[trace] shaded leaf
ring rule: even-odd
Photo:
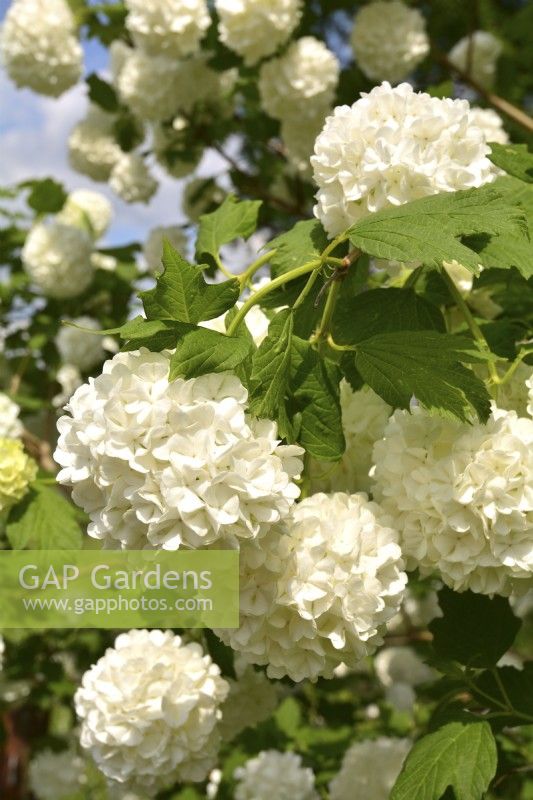
[[[35,486],[26,496],[10,513],[6,529],[8,539],[13,549],[61,550],[81,548],[82,535],[78,520],[78,511],[58,490],[44,486]]]

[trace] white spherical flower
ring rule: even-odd
[[[114,272],[116,269],[119,261],[113,256],[100,252],[94,251],[91,256],[91,262],[94,269],[100,269],[109,272]]]
[[[37,473],[37,463],[25,453],[21,439],[0,438],[0,513],[7,511],[21,500],[27,493],[31,484],[35,480]]]
[[[351,42],[357,63],[362,72],[373,81],[381,81],[386,80],[392,83],[398,83],[411,73],[426,56],[430,48],[424,17],[417,9],[410,8],[400,0],[384,1],[378,0],[365,6],[357,13],[351,37]]]
[[[21,436],[23,432],[23,427],[22,423],[19,419],[20,407],[5,394],[0,391],[0,438],[17,438]]]
[[[504,127],[503,119],[492,109],[473,107],[470,111],[470,116],[472,124],[478,126],[482,131],[487,142],[493,142],[505,144],[509,142],[509,136]]]
[[[385,82],[350,106],[338,106],[327,120],[315,144],[315,154],[311,160],[318,189],[315,213],[331,237],[337,235],[359,219],[375,211],[437,193],[477,187],[493,179],[492,165],[487,156],[489,150],[482,130],[471,121],[468,101],[435,98],[425,93],[416,93],[409,84],[404,83],[394,88]]]
[[[306,117],[316,117],[318,109],[327,111],[332,103],[339,76],[340,66],[337,58],[321,41],[311,36],[306,36],[292,43],[284,54],[263,64],[260,71],[259,86],[262,108],[272,117],[282,120],[289,116]]]
[[[349,495],[338,493],[333,495],[315,494],[295,507],[286,531],[282,528],[275,529],[263,540],[241,549],[240,603],[241,627],[234,631],[218,631],[221,638],[251,663],[266,665],[269,677],[280,678],[287,675],[294,681],[315,680],[320,676],[330,678],[341,662],[351,668],[383,642],[382,633],[387,622],[399,609],[406,580],[397,535],[377,505],[368,501],[365,494]]]
[[[57,220],[62,223],[84,228],[96,239],[104,235],[111,223],[113,213],[111,204],[103,194],[89,190],[79,189],[69,194],[65,204],[57,216]]]
[[[366,740],[353,744],[344,755],[342,765],[338,773],[329,784],[330,800],[351,800],[355,797],[360,797],[366,800],[389,800],[390,793],[401,770],[404,761],[411,747],[411,741],[404,739],[381,737],[375,740]]]
[[[491,88],[496,75],[497,62],[503,50],[501,42],[491,33],[484,31],[475,31],[472,37],[466,35],[453,47],[448,56],[450,62],[462,71],[468,72],[473,79],[484,88]]]
[[[227,47],[243,57],[245,64],[253,65],[263,58],[272,54],[288,39],[298,24],[302,13],[302,0],[271,0],[267,3],[262,0],[215,0],[215,7],[219,17],[219,38]]]
[[[116,83],[118,92],[123,102],[130,107],[133,113],[146,120],[158,120],[171,116],[176,112],[178,105],[177,98],[179,94],[179,63],[164,56],[151,56],[140,50],[131,49],[128,55],[122,55],[122,65],[119,71]]]
[[[413,628],[427,628],[430,622],[437,617],[443,616],[438,601],[438,596],[436,591],[431,589],[422,595],[416,594],[407,586],[400,612],[388,623],[387,627],[389,632],[398,635],[407,633]]]
[[[151,230],[143,248],[143,257],[149,271],[153,273],[163,269],[162,263],[163,247],[164,240],[167,240],[181,255],[186,256],[188,249],[188,242],[187,235],[181,226],[158,226]]]
[[[401,535],[402,550],[408,561],[408,568],[420,568],[422,574],[437,572],[445,583],[457,591],[468,589],[485,594],[509,594],[513,587],[526,589],[533,584],[533,552],[530,545],[533,527],[533,419],[517,417],[515,412],[495,409],[486,425],[477,423],[470,425],[432,415],[418,407],[411,414],[397,410],[390,419],[383,438],[375,445],[375,496],[393,517]]]
[[[120,353],[105,363],[102,374],[77,390],[67,408],[70,414],[57,422],[60,435],[55,458],[63,468],[57,479],[73,486],[73,499],[92,517],[88,533],[111,547],[159,547],[172,550],[184,546],[194,548],[222,541],[234,546],[241,539],[259,537],[288,513],[300,491],[292,479],[302,471],[301,447],[280,445],[275,422],[250,418],[247,413],[247,393],[237,377],[230,374],[210,374],[188,380],[168,381],[170,354],[142,351]]]
[[[235,770],[237,785],[235,792],[235,800],[286,800],[318,800],[318,795],[315,789],[315,779],[312,769],[303,766],[301,756],[291,752],[281,752],[274,750],[268,750],[260,753]]]
[[[432,669],[428,667],[411,647],[404,646],[386,647],[377,654],[374,660],[374,665],[377,677],[384,687],[389,687],[395,684],[406,684],[413,687],[429,681],[435,676]]]
[[[231,741],[244,730],[255,726],[269,718],[275,710],[279,701],[279,695],[276,684],[268,680],[264,673],[257,671],[242,659],[236,659],[235,669],[237,680],[229,679],[229,694],[222,708],[222,719],[219,727],[222,738],[227,741]]]
[[[152,55],[164,54],[172,58],[179,58],[198,51],[200,47],[200,41],[204,36],[211,22],[206,0],[126,0],[127,15],[126,26],[136,44],[146,52]]]
[[[86,117],[75,126],[70,135],[68,143],[70,164],[74,170],[91,178],[96,181],[104,181],[108,180],[111,170],[121,155],[121,150],[114,136],[115,117],[96,106],[90,106]]]
[[[24,269],[34,284],[47,296],[60,299],[73,297],[82,293],[91,283],[93,276],[93,268],[91,263],[92,241],[86,232],[76,227],[56,222],[48,224],[38,223],[30,231],[26,239],[21,256]]]
[[[74,366],[82,371],[87,371],[105,359],[105,353],[102,336],[94,334],[79,328],[88,328],[97,332],[101,327],[97,320],[87,316],[82,316],[71,320],[77,327],[63,324],[55,338],[56,347],[63,361]]]
[[[0,35],[0,53],[9,76],[18,87],[27,87],[38,93],[54,97],[58,97],[79,81],[83,70],[83,51],[76,37],[74,18],[66,0],[14,0],[7,11]]]
[[[369,387],[365,386],[357,391],[352,390],[348,382],[343,380],[340,386],[340,396],[342,415],[342,422],[346,443],[346,449],[341,461],[336,464],[313,461],[311,470],[312,484],[315,490],[356,492],[370,490],[371,483],[369,472],[373,464],[372,453],[375,442],[382,437],[392,410],[390,406]]]
[[[79,792],[87,782],[87,770],[85,761],[72,750],[57,752],[48,749],[40,752],[30,761],[28,773],[30,789],[38,800],[63,800],[63,798],[69,798]]]
[[[136,153],[128,153],[122,155],[116,163],[111,172],[109,183],[112,190],[127,203],[148,202],[156,192],[158,187],[158,182],[152,175],[142,156]]]
[[[81,723],[81,743],[106,777],[132,788],[153,792],[179,781],[203,781],[213,766],[219,742],[217,724],[220,717],[219,707],[227,695],[228,685],[220,676],[220,670],[197,643],[186,644],[171,632],[134,630],[118,636],[113,647],[83,676],[82,683],[75,696],[76,711]]]

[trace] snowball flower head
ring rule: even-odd
[[[40,752],[31,760],[29,767],[29,781],[30,789],[38,800],[62,800],[70,797],[82,788],[87,781],[86,765],[83,759],[71,750],[64,751],[57,753],[48,749]]]
[[[188,247],[188,242],[187,237],[183,229],[179,226],[158,226],[151,230],[143,248],[143,256],[147,267],[150,272],[162,271],[163,244],[166,239],[180,254],[186,254]]]
[[[490,88],[495,78],[498,59],[502,52],[502,43],[492,34],[485,31],[475,31],[470,42],[470,36],[464,37],[453,47],[448,56],[450,62],[458,68],[465,72],[470,68],[470,76],[483,87]]]
[[[57,220],[65,224],[76,226],[87,230],[94,239],[98,239],[105,234],[112,220],[112,206],[105,196],[98,192],[83,189],[79,189],[69,194],[65,204],[57,216]]]
[[[90,106],[87,115],[75,126],[70,135],[68,143],[70,164],[74,170],[91,178],[96,181],[107,181],[112,169],[122,152],[114,136],[115,117],[96,106]]]
[[[118,92],[122,100],[136,115],[145,120],[159,120],[172,115],[178,108],[179,78],[179,63],[163,56],[151,56],[139,50],[130,49],[128,54],[123,54],[122,63],[116,81]]]
[[[287,515],[299,491],[292,479],[302,471],[301,447],[280,445],[275,422],[250,418],[247,413],[247,393],[237,377],[228,373],[210,374],[188,380],[168,381],[170,354],[141,351],[120,353],[105,363],[102,374],[77,390],[66,409],[70,412],[57,422],[60,435],[55,459],[63,467],[57,479],[73,486],[73,500],[90,514],[89,534],[111,547],[153,547],[173,550],[183,546],[195,548],[223,541],[236,546],[238,540],[261,536],[275,523]]]
[[[353,744],[345,754],[340,771],[332,780],[329,787],[331,800],[351,800],[355,797],[360,797],[366,800],[388,800],[392,789],[401,770],[404,761],[411,747],[411,742],[406,739],[380,737],[375,740],[366,740]]]
[[[134,630],[118,636],[113,647],[83,676],[82,683],[75,696],[76,711],[81,723],[81,746],[86,749],[105,776],[133,789],[139,788],[151,793],[179,781],[203,781],[213,764],[219,744],[217,725],[220,716],[219,706],[226,697],[228,686],[219,669],[197,643],[186,644],[171,632]]]
[[[429,40],[423,15],[416,9],[407,7],[401,0],[384,1],[378,0],[365,6],[357,13],[351,37],[351,41],[357,63],[363,73],[374,82],[386,80],[392,83],[398,83],[411,73],[429,52]]]
[[[144,0],[126,0],[127,15],[126,25],[136,45],[151,55],[164,54],[172,58],[178,58],[188,55],[199,50],[200,42],[211,22],[206,0]]]
[[[158,189],[158,182],[152,175],[142,156],[136,153],[129,153],[121,155],[113,168],[110,177],[109,184],[113,191],[127,203],[148,202]]]
[[[79,228],[54,221],[50,224],[38,223],[30,231],[26,239],[21,255],[23,266],[30,279],[46,296],[60,299],[73,297],[82,293],[91,283],[93,276],[93,269],[91,261],[92,241],[86,232]]]
[[[388,687],[398,683],[416,686],[431,680],[434,673],[422,660],[412,648],[407,646],[399,646],[397,647],[386,647],[377,654],[374,660],[374,665],[377,677],[384,687]]]
[[[56,374],[55,378],[61,389],[59,393],[53,397],[52,402],[56,408],[62,408],[78,387],[82,385],[83,379],[78,367],[68,363],[61,365]]]
[[[19,419],[20,407],[15,403],[5,394],[0,391],[0,438],[16,438],[21,436],[23,431],[23,425]]]
[[[247,728],[253,727],[269,718],[276,708],[279,701],[279,696],[276,684],[268,680],[264,673],[257,671],[247,664],[244,659],[235,659],[236,680],[229,679],[229,694],[222,708],[222,719],[219,727],[222,738],[229,742]]]
[[[37,464],[24,451],[22,442],[18,439],[2,438],[0,442],[0,512],[4,512],[20,501],[28,491],[29,485],[35,478],[37,474]]]
[[[317,109],[327,111],[332,103],[339,76],[340,66],[337,58],[321,41],[310,35],[293,42],[281,57],[266,62],[260,69],[259,88],[262,105],[267,114],[277,119],[283,119],[289,116],[316,116]]]
[[[267,3],[262,0],[215,0],[215,7],[219,17],[219,38],[227,47],[243,57],[245,64],[252,65],[275,52],[289,37],[298,24],[302,13],[302,0],[271,0]]]
[[[27,87],[40,94],[57,97],[78,82],[83,72],[83,52],[75,34],[75,21],[68,4],[65,0],[14,0],[7,11],[0,35],[0,49],[1,57],[10,78],[20,87]]]
[[[493,142],[505,144],[509,142],[509,136],[507,132],[504,128],[504,124],[502,118],[492,109],[475,107],[470,109],[470,115],[471,123],[479,127],[482,131],[485,137],[486,142]]]
[[[346,443],[346,449],[341,461],[336,464],[312,461],[312,484],[315,490],[330,491],[334,490],[352,492],[369,491],[371,484],[369,472],[373,463],[372,453],[375,442],[382,436],[392,411],[391,407],[368,386],[356,391],[352,390],[348,382],[343,380],[340,387],[340,395],[342,415],[342,422]]]
[[[489,150],[482,130],[471,121],[468,101],[435,98],[425,93],[415,93],[409,84],[404,83],[394,88],[385,82],[350,106],[338,106],[327,120],[315,144],[315,154],[311,160],[318,189],[315,213],[331,237],[337,235],[359,219],[383,208],[399,205],[424,196],[479,186],[493,179],[491,163],[487,157]]]
[[[315,789],[315,779],[312,769],[303,766],[301,756],[291,752],[281,752],[274,750],[268,750],[249,760],[241,767],[237,768],[234,773],[237,780],[237,785],[235,793],[235,800],[286,800],[318,800],[318,795]]]
[[[486,425],[477,423],[469,425],[431,415],[416,407],[412,414],[397,410],[390,420],[383,437],[375,446],[375,496],[393,517],[401,535],[402,550],[408,561],[408,568],[419,567],[423,574],[437,572],[445,583],[458,592],[467,589],[484,594],[509,594],[514,587],[526,589],[533,584],[533,551],[530,544],[533,530],[533,419],[517,417],[515,412],[495,409]]]
[[[286,530],[278,527],[256,545],[241,549],[240,603],[241,627],[235,631],[218,632],[220,636],[251,663],[264,664],[270,677],[279,678],[287,675],[294,681],[333,676],[334,671],[342,662],[351,668],[381,645],[383,628],[399,609],[406,580],[397,535],[378,506],[362,494],[350,495],[338,493],[333,495],[317,494],[305,499],[295,507]]]
[[[93,334],[79,328],[88,328],[95,331],[100,330],[100,325],[97,320],[87,316],[82,316],[69,321],[78,327],[67,325],[62,326],[55,338],[55,344],[63,361],[76,367],[82,371],[87,371],[105,359],[105,353],[102,336]]]

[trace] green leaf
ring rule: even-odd
[[[509,713],[509,717],[504,719],[506,725],[523,725],[525,721],[521,714],[530,716],[533,724],[533,662],[526,662],[522,669],[506,666],[484,672],[476,679],[474,691],[480,702],[486,706],[488,701],[493,710],[501,711],[499,704],[511,705],[518,714]],[[493,698],[498,701],[493,706],[487,698]]]
[[[88,92],[89,98],[93,103],[108,112],[116,112],[119,108],[119,103],[117,95],[113,87],[107,82],[101,78],[95,73],[91,73],[86,80],[89,90]]]
[[[258,213],[263,202],[247,200],[241,201],[234,196],[230,194],[224,200],[217,210],[211,213],[202,215],[199,222],[199,228],[196,249],[198,260],[208,259],[217,263],[220,247],[240,237],[246,239],[256,230]]]
[[[376,257],[403,262],[418,261],[430,266],[439,266],[454,259],[473,271],[477,271],[480,261],[476,252],[457,240],[462,236],[483,233],[493,235],[511,234],[519,238],[527,238],[527,228],[522,210],[491,187],[436,195],[416,200],[396,208],[381,211],[361,219],[349,229],[350,242],[364,252]]]
[[[269,250],[276,250],[270,260],[272,276],[276,277],[320,256],[328,243],[327,236],[321,224],[316,220],[298,221],[291,230],[280,235],[268,243]]]
[[[157,283],[154,289],[140,293],[148,320],[168,319],[193,323],[218,317],[234,305],[238,299],[240,292],[239,282],[234,279],[215,284],[207,284],[201,269],[188,263],[166,240],[163,246],[163,259],[164,271],[157,279]]]
[[[56,213],[61,210],[66,200],[67,195],[62,185],[49,177],[41,180],[28,181],[21,185],[31,190],[27,200],[29,206],[38,213]]]
[[[499,596],[490,597],[468,591],[460,594],[445,588],[439,592],[439,603],[444,617],[435,619],[430,626],[433,637],[433,647],[439,657],[455,660],[464,665],[477,668],[493,667],[511,646],[521,625],[520,621],[513,613],[507,599]]]
[[[321,357],[317,351],[312,348],[308,341],[293,336],[291,381],[290,386],[294,404],[294,413],[299,415],[300,423],[298,441],[309,454],[322,461],[338,462],[345,450],[345,445],[340,404],[339,387],[342,374],[338,365],[326,358]]]
[[[488,157],[497,166],[508,174],[518,178],[524,182],[533,183],[533,154],[529,153],[526,144],[500,144],[490,142],[491,152]]]
[[[355,365],[364,380],[388,403],[394,407],[408,409],[413,395],[426,409],[469,422],[474,412],[485,422],[490,413],[490,397],[484,384],[475,374],[460,363],[483,359],[474,353],[474,345],[471,339],[429,331],[411,332],[400,332],[376,335],[356,345]]]
[[[34,486],[18,506],[11,511],[6,528],[8,539],[13,549],[31,549],[46,550],[79,549],[82,543],[82,534],[77,520],[78,514],[77,509],[55,489],[44,486]]]
[[[378,289],[362,292],[354,297],[346,298],[343,292],[336,307],[332,325],[333,336],[339,343],[354,344],[381,333],[397,331],[433,330],[445,332],[445,324],[441,311],[431,303],[418,295],[411,289],[392,288]]]
[[[481,800],[495,774],[497,765],[497,753],[496,744],[488,722],[473,721],[469,723],[453,722],[445,725],[435,732],[425,736],[416,743],[410,752],[390,796],[390,800],[440,800],[448,787],[453,788],[457,800]]]
[[[294,317],[290,309],[284,309],[274,316],[269,326],[268,334],[253,356],[250,378],[250,410],[256,417],[275,419],[279,418],[279,410],[284,407],[287,386],[290,373],[293,325]]]
[[[171,355],[169,380],[174,380],[178,377],[190,378],[209,373],[232,370],[242,362],[248,355],[250,351],[250,344],[244,339],[240,337],[230,337],[218,332],[199,327],[192,328],[183,333],[177,342],[175,352]]]

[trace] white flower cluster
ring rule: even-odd
[[[320,114],[324,115],[332,103],[339,76],[340,66],[337,58],[321,41],[310,35],[294,41],[282,56],[268,61],[261,66],[259,81],[259,88],[262,105],[267,114],[276,119],[282,120],[288,117],[314,117]]]
[[[17,86],[30,88],[37,93],[57,97],[78,82],[82,74],[83,66],[83,54],[82,49],[76,37],[75,20],[66,0],[14,0],[7,11],[0,35],[0,53],[9,76]]]
[[[239,658],[235,660],[235,671],[238,679],[228,679],[229,691],[227,698],[222,707],[222,717],[219,728],[222,739],[230,742],[244,730],[257,725],[270,717],[278,705],[279,695],[276,684],[272,682],[261,672],[248,665],[244,659]]]
[[[386,690],[385,696],[389,703],[400,711],[411,711],[416,698],[414,687],[432,680],[434,673],[432,669],[428,667],[411,647],[404,646],[386,647],[377,654],[374,660],[374,666],[377,678]]]
[[[402,549],[410,568],[418,567],[424,574],[437,572],[444,582],[457,591],[467,589],[486,594],[509,594],[514,587],[526,589],[533,584],[533,552],[530,545],[533,527],[533,419],[517,417],[516,412],[494,409],[487,424],[467,425],[433,416],[418,407],[411,414],[397,410],[391,418],[382,440],[377,442],[374,450],[375,470],[375,496],[392,516],[400,532]]]
[[[316,140],[315,153],[311,160],[318,189],[315,214],[331,236],[335,236],[362,217],[386,207],[397,206],[417,198],[438,193],[480,186],[493,178],[491,163],[487,157],[489,150],[482,130],[471,121],[469,105],[466,100],[439,99],[424,93],[416,93],[407,82],[393,88],[385,82],[350,106],[339,106],[327,120],[323,130]]]
[[[397,535],[377,505],[369,501],[364,494],[349,495],[339,493],[332,495],[316,494],[304,500],[294,508],[287,530],[281,527],[273,530],[261,541],[241,548],[240,628],[234,631],[219,631],[218,635],[251,663],[266,665],[269,677],[280,678],[287,675],[294,681],[330,677],[341,662],[352,667],[382,643],[382,631],[386,624],[398,611],[406,581]]]
[[[473,79],[484,88],[490,88],[494,82],[498,60],[502,52],[502,43],[492,34],[485,31],[475,31],[472,37],[468,36],[464,37],[453,47],[448,56],[451,63],[463,71],[468,72]]]
[[[14,402],[4,393],[0,392],[0,438],[17,438],[21,436],[23,431],[23,426],[19,418],[20,411],[20,407]]]
[[[75,126],[70,135],[68,143],[70,165],[74,170],[89,177],[93,180],[100,182],[107,181],[115,164],[119,158],[122,152],[114,136],[115,116],[94,105],[90,105],[85,117]]]
[[[360,797],[366,800],[389,800],[390,793],[399,774],[405,759],[411,747],[411,742],[406,739],[380,737],[375,740],[366,740],[353,744],[345,754],[340,771],[332,780],[329,787],[330,793],[330,800],[351,800],[355,797]]]
[[[215,6],[219,19],[219,38],[227,47],[243,57],[245,64],[254,65],[263,58],[272,54],[288,39],[298,24],[302,13],[302,0],[271,0],[267,3],[262,0],[215,0]]]
[[[386,80],[397,84],[413,71],[429,52],[430,46],[423,15],[416,9],[407,7],[401,0],[377,0],[365,6],[357,13],[351,37],[351,41],[357,63],[363,73],[374,82]]]
[[[475,125],[481,129],[487,143],[494,142],[504,144],[509,143],[509,135],[503,126],[504,124],[502,119],[494,110],[486,108],[474,107],[470,111],[470,118],[471,124]]]
[[[369,472],[373,464],[372,455],[374,444],[382,436],[392,411],[391,407],[368,386],[354,392],[347,381],[342,380],[340,387],[340,396],[342,415],[342,424],[346,442],[346,449],[341,461],[336,464],[312,461],[311,468],[312,485],[315,491],[343,491],[351,493],[370,490],[371,483]]]
[[[85,230],[57,221],[52,221],[48,223],[38,222],[28,233],[21,255],[23,266],[31,281],[47,296],[60,299],[73,297],[82,293],[91,283],[93,276],[93,266],[91,260],[93,241]]]
[[[105,356],[104,341],[100,335],[93,334],[79,328],[87,328],[98,332],[101,327],[97,320],[87,316],[82,316],[68,321],[79,327],[68,325],[62,326],[55,338],[56,347],[64,363],[72,365],[81,371],[86,371],[103,361]]]
[[[99,239],[106,233],[111,223],[113,214],[110,202],[101,193],[89,190],[79,189],[69,194],[63,207],[57,216],[57,220],[62,223],[85,229],[95,239]]]
[[[259,537],[288,513],[299,491],[292,479],[302,471],[301,447],[280,445],[275,423],[247,417],[247,393],[237,377],[230,374],[210,374],[189,380],[168,381],[170,354],[142,351],[121,353],[105,363],[102,374],[77,390],[67,407],[70,414],[57,422],[60,435],[55,459],[63,467],[57,480],[73,486],[73,499],[92,517],[88,533],[111,547],[178,549],[181,545],[194,548],[222,541],[235,546],[238,540]]]
[[[60,386],[60,392],[52,398],[52,405],[57,408],[63,407],[68,401],[76,389],[83,384],[83,379],[78,367],[68,363],[60,365],[55,377]]]
[[[127,15],[126,26],[136,45],[151,55],[165,54],[171,58],[179,58],[195,52],[200,48],[200,42],[211,22],[206,0],[126,0]]]
[[[119,157],[110,174],[109,184],[112,190],[127,203],[148,202],[158,189],[158,182],[152,175],[143,157],[138,153],[124,153]]]
[[[183,229],[179,226],[159,226],[152,229],[143,247],[143,256],[147,269],[153,273],[162,270],[163,241],[166,240],[182,255],[186,254],[188,247],[188,242],[187,237]]]
[[[30,762],[28,772],[30,789],[37,800],[63,800],[63,798],[69,798],[81,790],[87,781],[87,771],[85,761],[72,750],[57,752],[47,749],[37,754]]]
[[[235,777],[238,781],[235,793],[235,800],[286,800],[318,800],[318,795],[315,789],[315,779],[312,769],[303,766],[301,756],[291,752],[281,752],[274,750],[268,750],[260,753],[235,770]]]
[[[268,318],[258,305],[254,305],[246,315],[244,322],[256,345],[258,348],[267,335],[270,322]],[[222,333],[226,333],[226,315],[224,314],[214,319],[206,321],[200,322],[200,326]],[[237,302],[237,308],[241,307],[243,303]]]
[[[179,781],[203,781],[214,764],[219,743],[217,724],[220,717],[219,707],[227,695],[228,685],[220,676],[219,668],[197,643],[186,644],[171,632],[134,630],[118,636],[114,644],[84,676],[75,697],[76,712],[81,722],[81,746],[86,749],[105,776],[130,788],[153,792]]]

